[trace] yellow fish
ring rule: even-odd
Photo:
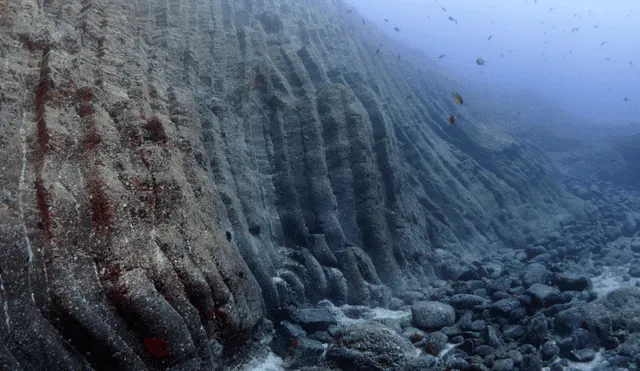
[[[463,100],[461,96],[459,94],[452,90],[452,95],[455,102],[461,105],[463,104]]]

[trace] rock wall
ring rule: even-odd
[[[462,125],[448,126],[448,116],[455,108],[441,77],[389,50],[375,53],[384,36],[336,2],[280,0],[15,0],[0,0],[0,182],[3,191],[0,206],[0,363],[19,369],[208,369],[227,363],[258,332],[263,315],[286,304],[302,304],[328,298],[337,303],[386,304],[393,293],[423,284],[436,275],[459,275],[465,262],[491,249],[522,247],[541,230],[552,227],[569,202],[543,166],[540,155],[507,136],[492,132],[488,123],[463,112],[458,118]]]

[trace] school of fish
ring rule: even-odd
[[[463,105],[463,99],[461,95],[457,93],[452,89],[451,92],[454,102],[459,105]],[[486,62],[483,58],[477,58],[475,62],[478,66],[485,66]],[[450,15],[446,18],[457,26],[459,20]],[[450,125],[454,125],[456,120],[453,114],[450,114],[449,121]],[[578,32],[581,27],[572,27],[570,32]],[[600,42],[600,46],[603,47],[608,43],[607,39]],[[633,59],[627,63],[631,69],[634,66]],[[380,54],[382,48],[377,48],[375,52],[376,56]],[[441,59],[445,58],[446,54],[441,54],[436,58]],[[491,41],[494,35],[490,34],[487,38],[487,41]],[[396,32],[400,32],[399,27],[395,26],[393,28]],[[629,101],[629,97],[624,97],[623,99],[624,103]],[[440,7],[443,12],[447,12],[447,9],[443,6]],[[550,7],[547,12],[552,12],[555,7]],[[382,20],[386,23],[390,22],[387,17]],[[351,14],[354,10],[350,8],[346,11]],[[578,18],[579,14],[575,13],[572,18]],[[499,56],[504,59],[504,53],[500,52]],[[598,24],[591,26],[595,29],[599,28]],[[398,54],[396,59],[400,60],[400,54]],[[361,23],[366,24],[365,20],[363,18]],[[530,0],[524,0],[524,2],[528,4]],[[537,0],[533,0],[533,4],[537,4]],[[591,9],[589,9],[587,13],[591,15]],[[543,21],[540,21],[541,26],[545,24]],[[427,19],[431,19],[431,15],[428,15]],[[552,29],[555,30],[555,25],[552,25]],[[510,48],[507,53],[512,53]],[[572,50],[567,53],[572,55]],[[543,32],[543,35],[547,35],[547,32]],[[545,57],[545,53],[542,53],[542,57]],[[604,58],[609,61],[610,57]],[[548,44],[548,40],[543,43]],[[626,17],[630,17],[628,13]],[[490,24],[494,24],[493,20]],[[565,56],[563,56],[564,61]]]

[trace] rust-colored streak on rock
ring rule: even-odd
[[[92,103],[93,97],[93,92],[91,87],[86,86],[77,90],[75,95],[75,99],[77,103],[76,110],[78,114],[81,118],[85,118],[95,113]],[[90,129],[91,129],[95,126],[95,122],[91,122]]]
[[[84,105],[80,105],[77,110],[78,115],[82,118],[84,118],[95,113],[95,111],[93,107],[91,105],[87,104],[82,104]]]
[[[87,152],[87,165],[89,168],[86,172],[86,178],[85,185],[90,198],[89,203],[90,212],[94,229],[102,232],[106,234],[109,232],[114,216],[114,209],[104,190],[104,184],[97,171],[93,166],[99,165],[103,165],[101,161],[93,161],[95,153],[102,140],[97,128],[95,119],[91,116],[95,114],[95,110],[93,104],[94,97],[92,88],[87,85],[78,89],[75,93],[76,111],[80,117],[84,121],[85,135],[82,145],[82,149]]]
[[[101,138],[100,135],[94,132],[87,135],[84,140],[82,146],[83,150],[88,151],[94,151],[98,146],[101,142]]]
[[[76,100],[80,102],[91,102],[93,99],[93,95],[92,88],[87,86],[86,86],[77,90],[76,95]]]
[[[39,212],[41,220],[44,237],[45,242],[49,243],[52,238],[51,224],[52,226],[51,215],[49,209],[49,194],[44,185],[44,181],[40,178],[36,180],[35,185],[37,205]]]
[[[167,357],[169,354],[168,348],[170,343],[162,339],[153,337],[146,337],[143,342],[146,348],[149,353],[153,356],[157,358]]]
[[[90,210],[93,223],[94,229],[101,231],[105,234],[109,232],[114,215],[113,205],[110,202],[104,191],[104,185],[102,181],[98,179],[95,174],[90,174],[86,182],[86,187],[90,197]]]
[[[40,74],[38,84],[36,85],[34,102],[35,108],[36,130],[35,155],[35,180],[36,202],[40,217],[45,243],[50,243],[52,239],[52,216],[49,210],[50,196],[44,184],[42,173],[46,153],[49,147],[50,136],[47,127],[45,118],[46,104],[51,98],[51,91],[54,86],[53,82],[50,76],[49,57],[50,48],[46,44],[42,49],[42,56],[40,66]]]

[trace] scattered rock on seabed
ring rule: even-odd
[[[614,215],[619,216],[618,224],[629,223],[623,212],[605,202],[598,202],[592,216],[582,220],[567,220],[562,231],[532,242],[523,254],[517,250],[486,258],[466,280],[434,281],[433,285],[399,294],[394,300],[395,310],[346,305],[336,306],[325,299],[312,308],[287,308],[288,318],[276,324],[270,353],[258,370],[294,369],[309,370],[614,370],[640,370],[640,280],[636,271],[640,261],[640,235],[627,236],[606,232],[605,224],[614,222]],[[482,266],[493,266],[491,275]]]

